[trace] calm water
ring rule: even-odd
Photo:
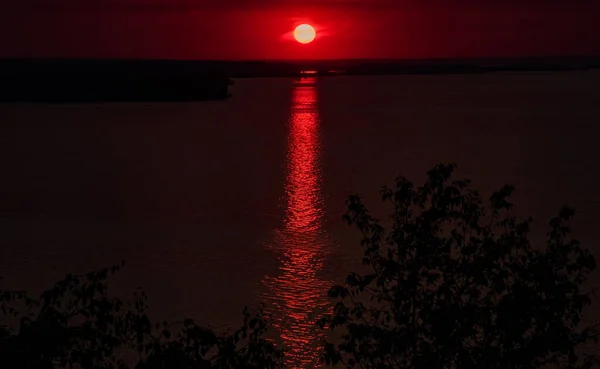
[[[597,163],[600,114],[600,73],[500,74],[476,76],[335,77],[316,80],[267,79],[237,80],[229,101],[186,104],[121,104],[69,106],[0,105],[1,206],[0,211],[0,273],[2,286],[39,291],[68,272],[82,272],[126,260],[127,264],[114,283],[116,293],[126,293],[140,285],[149,293],[151,313],[163,319],[191,316],[216,327],[238,323],[243,305],[263,303],[273,314],[279,335],[290,350],[290,367],[309,368],[316,354],[312,348],[320,338],[311,322],[330,306],[325,294],[329,286],[359,264],[357,236],[341,222],[345,198],[351,190],[362,193],[378,216],[387,215],[377,198],[380,186],[400,174],[421,182],[425,172],[438,162],[458,162],[460,175],[470,177],[487,194],[507,182],[518,187],[514,197],[519,213],[535,216],[538,235],[545,231],[545,222],[563,202],[576,207],[575,230],[582,243],[599,254],[600,167]]]

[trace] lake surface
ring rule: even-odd
[[[290,367],[309,368],[317,357],[313,348],[321,337],[311,322],[331,306],[325,294],[329,286],[360,265],[358,235],[341,222],[345,198],[351,192],[360,192],[377,215],[384,218],[389,211],[378,199],[379,188],[401,174],[419,183],[436,162],[459,163],[458,176],[467,176],[487,195],[507,182],[516,185],[515,201],[519,214],[534,216],[535,238],[544,234],[547,221],[564,202],[576,208],[574,227],[577,237],[599,257],[600,169],[597,158],[600,115],[600,72],[570,73],[508,73],[484,75],[331,77],[314,80],[270,79],[237,80],[228,101],[176,104],[0,105],[0,157],[2,178],[0,184],[0,286],[40,291],[69,272],[79,273],[126,261],[126,266],[113,283],[116,293],[128,293],[140,285],[148,292],[151,314],[168,320],[188,316],[217,327],[238,324],[243,306],[263,303],[272,314],[279,334],[290,351]],[[600,284],[596,273],[590,287]]]

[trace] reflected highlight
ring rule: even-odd
[[[275,236],[272,245],[276,250],[280,266],[275,276],[268,276],[262,281],[268,288],[267,298],[275,326],[280,334],[286,350],[286,366],[290,368],[313,368],[317,363],[319,354],[317,347],[323,335],[315,325],[315,321],[330,305],[326,294],[331,282],[320,277],[324,261],[331,250],[332,245],[323,227],[324,205],[321,187],[321,148],[318,111],[317,106],[317,92],[314,78],[304,78],[293,88],[292,105],[289,122],[288,148],[285,193],[286,214],[281,229],[275,231]]]

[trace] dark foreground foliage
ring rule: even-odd
[[[220,368],[256,369],[281,367],[282,352],[264,337],[266,322],[260,310],[252,316],[248,310],[244,310],[244,322],[241,328],[230,334],[219,335],[210,329],[202,327],[189,319],[182,322],[153,324],[146,314],[146,296],[142,293],[136,294],[133,300],[127,301],[107,296],[107,276],[117,271],[119,266],[80,276],[69,275],[37,299],[32,299],[23,292],[0,291],[0,367],[4,369],[105,368],[131,368],[142,369],[175,368],[179,369]]]
[[[549,367],[584,369],[596,363],[596,359],[579,348],[598,339],[596,326],[581,327],[582,310],[591,303],[590,294],[582,292],[582,287],[596,266],[593,256],[571,237],[567,222],[574,212],[565,206],[552,221],[545,244],[535,248],[529,241],[531,218],[521,221],[512,215],[509,198],[514,188],[504,187],[484,203],[479,192],[471,188],[468,181],[451,179],[455,166],[439,165],[429,172],[427,182],[417,188],[405,178],[399,178],[394,189],[383,187],[382,198],[392,206],[391,229],[386,232],[380,222],[370,214],[358,196],[349,197],[346,221],[362,231],[366,274],[351,273],[344,286],[334,286],[329,293],[337,302],[331,314],[320,319],[321,326],[346,331],[338,343],[325,342],[323,358],[326,363],[365,368],[450,369],[533,369]],[[107,277],[120,268],[115,267],[81,276],[69,275],[36,300],[21,292],[0,291],[0,367],[8,369],[100,368],[173,369],[217,368],[250,369],[282,367],[283,352],[265,338],[266,319],[260,310],[254,315],[245,309],[243,326],[234,332],[220,335],[191,321],[153,324],[146,313],[146,296],[141,293],[126,301],[107,295]]]
[[[332,287],[329,295],[337,301],[332,314],[321,320],[322,326],[344,329],[345,334],[339,343],[325,343],[324,360],[328,363],[344,363],[347,367],[432,369],[437,368],[475,369],[484,368],[543,368],[547,364],[562,368],[587,368],[596,362],[594,357],[581,353],[580,346],[598,338],[595,327],[579,327],[583,308],[591,302],[590,295],[582,292],[581,287],[595,267],[594,257],[571,237],[567,222],[574,212],[565,206],[552,221],[545,246],[538,249],[529,243],[531,219],[521,221],[511,215],[510,196],[514,188],[506,186],[492,196],[485,205],[479,192],[471,188],[468,180],[452,180],[455,165],[439,165],[429,172],[427,181],[419,188],[405,178],[398,178],[394,189],[383,187],[382,198],[392,206],[391,229],[386,232],[378,220],[372,216],[358,196],[349,197],[346,221],[362,232],[366,274],[349,274],[345,285]]]

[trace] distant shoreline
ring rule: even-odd
[[[0,59],[0,102],[84,102],[123,101],[188,101],[221,100],[229,97],[228,87],[234,78],[255,78],[350,75],[430,75],[453,74],[479,74],[499,72],[549,72],[582,71],[600,69],[600,57],[518,58],[398,60],[314,60],[264,61],[225,61],[106,59]]]
[[[233,78],[296,77],[303,71],[316,71],[318,75],[393,74],[459,74],[486,73],[504,71],[566,71],[600,69],[600,56],[583,56],[579,57],[500,58],[412,59],[399,60],[395,59],[351,59],[329,60],[191,60],[159,59],[88,59],[72,58],[56,59],[34,58],[10,58],[0,59],[0,77],[12,70],[21,73],[34,70],[41,72],[53,72],[59,70],[78,71],[94,73],[100,71],[109,73],[114,70],[134,73],[143,70],[151,74],[170,75],[194,75],[200,73],[217,73]]]

